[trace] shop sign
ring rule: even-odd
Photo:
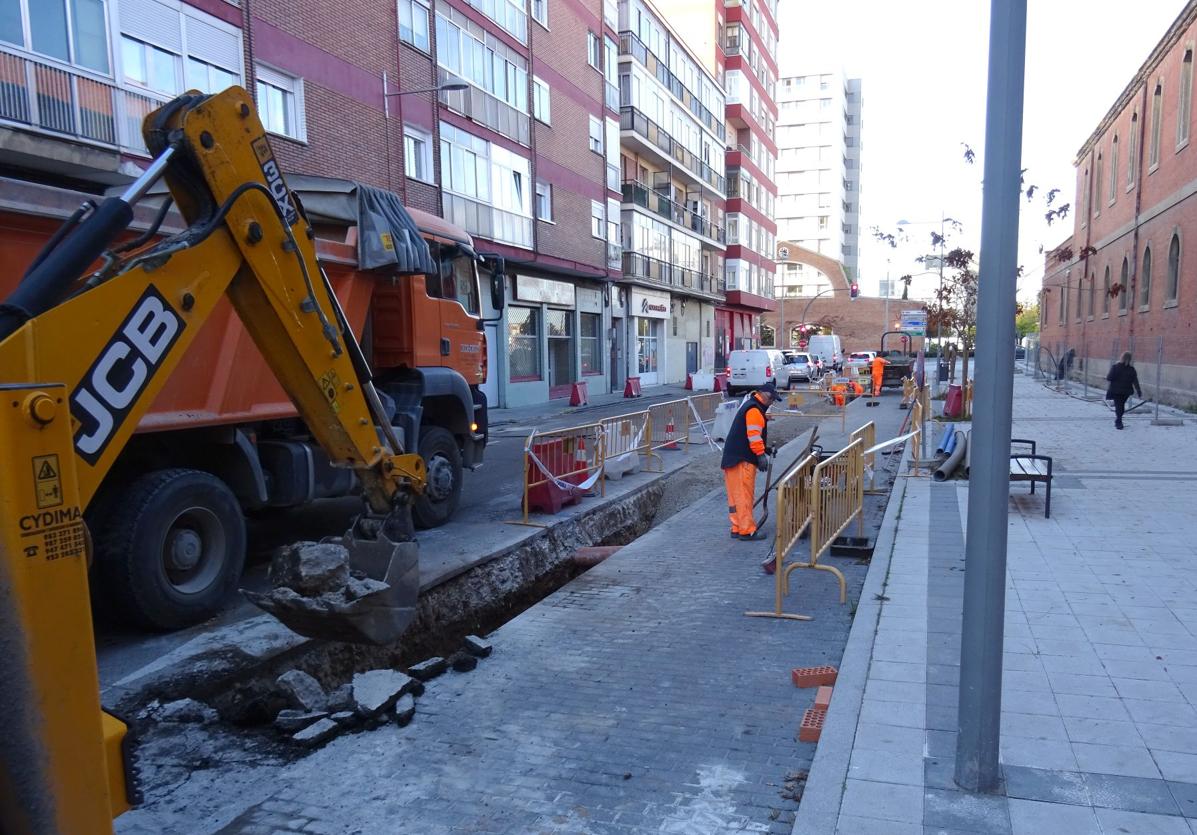
[[[632,295],[631,315],[640,317],[666,319],[670,314],[669,296],[662,294],[651,294],[633,290]]]
[[[575,286],[565,282],[559,282],[537,277],[520,275],[515,277],[515,288],[516,298],[521,301],[536,302],[560,306],[574,307],[575,301]]]

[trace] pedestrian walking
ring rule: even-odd
[[[764,386],[748,395],[734,417],[725,441],[721,463],[725,479],[732,539],[753,540],[764,539],[763,534],[757,531],[753,509],[756,472],[767,470],[769,457],[766,451],[767,433],[766,411],[779,398],[775,382],[771,380]]]
[[[1121,357],[1120,362],[1113,364],[1107,375],[1106,379],[1109,384],[1105,398],[1113,401],[1115,414],[1115,428],[1120,430],[1124,428],[1122,420],[1126,402],[1133,391],[1141,400],[1143,396],[1136,370],[1132,364],[1132,356],[1130,352],[1124,352]]]

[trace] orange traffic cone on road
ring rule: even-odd
[[[672,450],[679,450],[680,448],[677,443],[676,438],[676,429],[672,412],[671,410],[668,414],[665,429],[665,443],[662,448]]]

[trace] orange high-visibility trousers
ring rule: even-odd
[[[747,462],[740,462],[734,466],[723,470],[728,498],[728,509],[732,532],[738,534],[753,534],[756,529],[753,510],[755,481],[757,470],[756,466]]]
[[[883,367],[875,366],[872,371],[873,397],[879,396],[882,387],[883,371]]]

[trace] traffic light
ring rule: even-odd
[[[859,287],[858,283],[854,281],[850,283],[850,300],[855,300],[859,295]]]

